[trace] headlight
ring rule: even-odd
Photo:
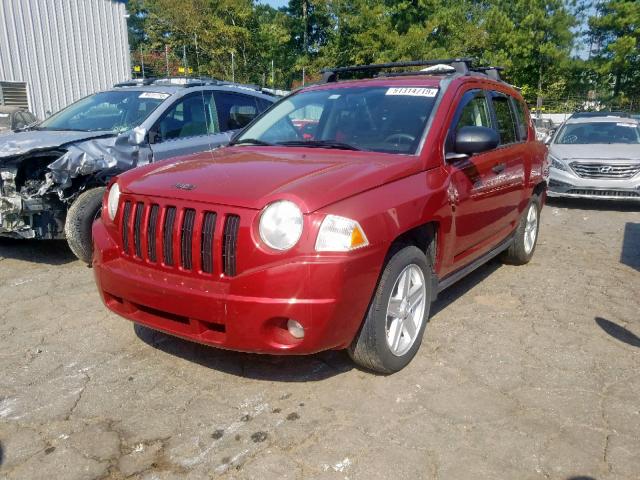
[[[109,218],[113,221],[117,213],[119,202],[120,195],[120,191],[118,183],[114,183],[111,187],[109,191],[107,202],[107,206],[108,214]]]
[[[551,168],[554,168],[558,170],[565,171],[569,171],[568,167],[562,162],[553,156],[549,154],[549,158],[551,161]]]
[[[262,241],[271,248],[277,250],[287,250],[293,247],[297,243],[301,236],[303,229],[303,217],[302,213],[296,204],[290,201],[277,201],[267,206],[262,212],[259,225],[259,231]]]
[[[327,215],[323,221],[319,231],[315,247],[316,251],[322,251],[343,252],[352,250],[369,245],[368,240],[360,225],[357,221],[348,218],[332,215]]]

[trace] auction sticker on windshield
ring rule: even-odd
[[[437,95],[438,89],[430,88],[408,87],[392,87],[387,90],[385,94],[388,95],[398,95],[411,96],[430,97],[434,97]]]
[[[163,100],[169,97],[170,95],[165,93],[153,92],[145,92],[141,94],[140,93],[139,98],[143,98],[158,99]]]

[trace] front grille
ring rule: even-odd
[[[574,162],[570,164],[575,173],[582,178],[591,178],[627,179],[631,178],[640,172],[640,164],[616,164],[594,163],[588,163]]]
[[[156,203],[127,198],[124,201],[121,230],[123,254],[134,258],[168,267],[191,271],[198,271],[203,274],[214,274],[216,268],[227,276],[235,276],[237,272],[237,249],[240,226],[240,216],[233,214],[224,214],[222,218],[224,222],[219,241],[215,242],[217,231],[216,227],[220,213],[211,211]]]
[[[131,212],[132,205],[130,201],[126,201],[124,207],[122,227],[122,236],[123,250],[127,253],[129,253],[129,227]]]
[[[201,236],[201,267],[203,272],[208,273],[213,273],[213,260],[214,256],[213,249],[213,242],[215,230],[215,225],[217,217],[216,213],[210,212],[205,212],[204,216],[203,225]]]
[[[141,229],[142,223],[142,219],[144,212],[144,204],[139,201],[136,205],[136,210],[134,224],[134,240],[135,254],[138,258],[142,258],[142,234]]]
[[[193,233],[195,217],[196,213],[194,209],[186,209],[184,214],[181,231],[181,266],[187,270],[191,270],[193,265],[192,254]]]
[[[155,204],[151,206],[151,208],[147,230],[147,253],[148,259],[152,262],[157,262],[157,241],[156,237],[158,217],[159,211],[159,205]]]
[[[640,198],[640,193],[632,191],[618,190],[611,190],[589,189],[572,189],[567,192],[568,194],[584,195],[600,197],[606,197],[629,198]]]
[[[222,253],[224,264],[224,273],[229,276],[236,276],[236,256],[238,231],[240,218],[235,215],[229,215],[226,220],[224,230],[223,253]]]
[[[173,266],[173,234],[176,212],[176,207],[167,207],[163,227],[163,260],[166,266]]]

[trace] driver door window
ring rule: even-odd
[[[447,141],[446,152],[454,152],[455,137],[457,133],[461,128],[469,126],[478,126],[492,128],[490,112],[487,98],[483,92],[478,91],[475,95],[471,97],[454,118],[453,123],[454,127],[450,129]]]
[[[486,98],[483,94],[479,94],[469,101],[469,102],[463,109],[459,120],[455,130],[458,131],[463,127],[468,126],[479,126],[491,128],[489,110]]]

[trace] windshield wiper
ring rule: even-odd
[[[253,138],[245,138],[247,139],[242,139],[235,142],[233,142],[229,145],[243,145],[241,144],[249,145],[270,146],[274,146],[275,144],[257,139]]]
[[[292,141],[280,142],[276,145],[291,146],[297,146],[315,148],[320,148],[337,149],[346,150],[361,151],[362,149],[346,143],[333,141],[321,140],[309,140],[305,141]]]

